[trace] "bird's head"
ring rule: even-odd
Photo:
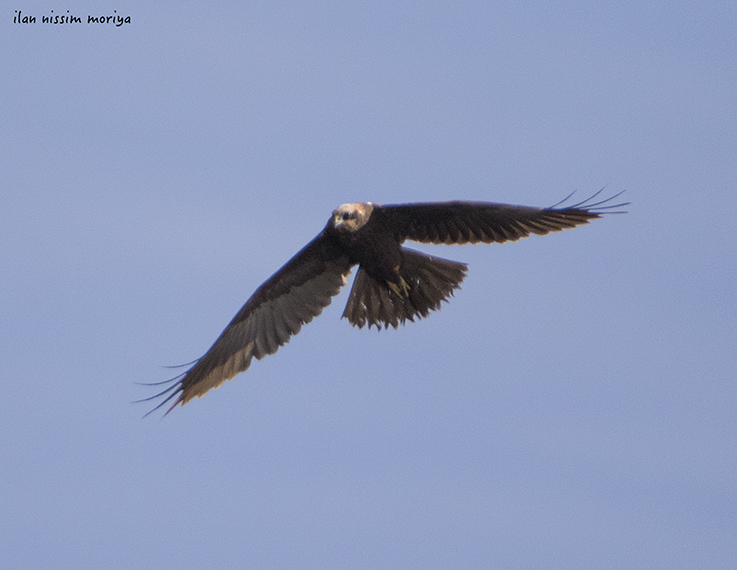
[[[358,230],[366,224],[370,217],[373,209],[373,205],[370,201],[363,203],[355,203],[343,204],[333,211],[331,222],[335,229],[342,232],[354,232]]]

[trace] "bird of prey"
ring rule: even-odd
[[[431,256],[401,246],[405,240],[434,244],[503,243],[536,234],[543,235],[584,224],[627,205],[611,203],[619,194],[597,202],[592,201],[601,191],[588,199],[568,207],[561,206],[567,199],[547,209],[494,203],[462,201],[384,205],[368,202],[343,204],[334,210],[323,230],[280,269],[259,287],[227,326],[208,351],[181,375],[169,381],[172,385],[149,399],[166,397],[153,411],[174,399],[168,411],[223,384],[248,368],[253,358],[259,359],[274,353],[327,306],[344,285],[353,267],[359,266],[343,315],[353,326],[397,327],[405,322],[427,317],[452,295],[467,274],[466,264]]]

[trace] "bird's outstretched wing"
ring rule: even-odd
[[[542,235],[587,223],[605,213],[621,213],[616,211],[628,203],[610,204],[621,193],[599,202],[593,202],[601,191],[585,201],[566,207],[559,207],[562,202],[550,208],[539,208],[492,203],[463,201],[374,206],[372,217],[380,217],[385,228],[394,233],[395,239],[437,244],[470,244],[514,241],[532,234]]]
[[[345,283],[351,269],[350,261],[323,231],[299,252],[276,273],[259,287],[228,325],[208,351],[185,373],[171,381],[172,385],[165,390],[147,400],[167,396],[152,412],[176,397],[169,411],[179,404],[184,404],[194,397],[200,397],[248,368],[253,357],[259,359],[274,353],[327,306]]]

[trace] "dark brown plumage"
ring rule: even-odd
[[[343,316],[354,326],[397,327],[409,320],[426,317],[448,299],[460,285],[468,271],[465,264],[434,257],[402,247],[405,240],[437,244],[500,243],[575,227],[626,205],[610,203],[617,196],[592,204],[593,198],[569,207],[536,208],[481,202],[453,202],[383,205],[368,203],[345,204],[336,209],[322,232],[257,289],[204,356],[182,375],[172,380],[173,385],[147,400],[167,395],[155,410],[176,397],[169,410],[205,393],[247,369],[254,357],[258,359],[274,353],[327,306],[343,286],[353,266],[359,267]]]

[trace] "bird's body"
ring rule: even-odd
[[[207,352],[170,387],[153,398],[169,394],[157,408],[176,397],[171,409],[209,391],[248,368],[253,357],[260,359],[274,352],[323,310],[346,282],[352,267],[359,266],[343,316],[354,326],[394,327],[427,316],[449,298],[460,285],[467,273],[466,264],[434,257],[402,247],[405,240],[436,244],[499,243],[515,241],[532,233],[542,235],[583,224],[625,204],[607,205],[613,198],[596,203],[585,202],[566,208],[536,208],[477,202],[449,202],[388,205],[365,203],[343,204],[335,210],[322,231],[278,271],[258,288]]]

